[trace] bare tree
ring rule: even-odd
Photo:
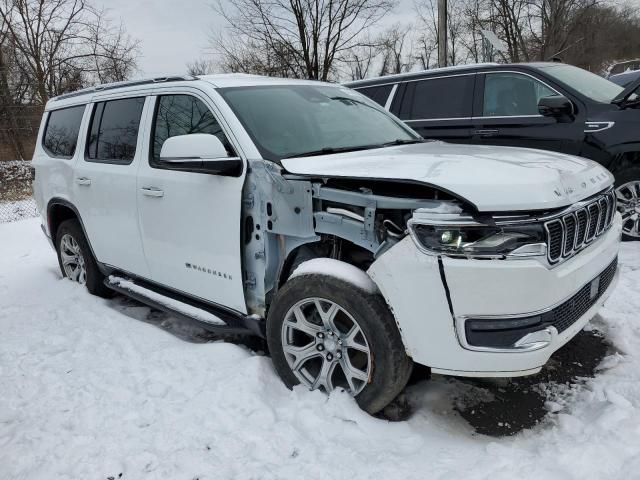
[[[213,38],[214,47],[223,55],[223,68],[269,74],[276,71],[287,76],[322,80],[326,80],[337,71],[337,63],[348,56],[348,51],[361,44],[362,34],[371,26],[378,22],[394,5],[394,0],[237,0],[232,7],[218,3],[216,10],[228,23],[228,36]]]
[[[354,47],[348,51],[346,55],[341,61],[347,67],[349,78],[352,80],[357,80],[367,78],[372,71],[376,59],[379,55],[380,47],[376,42],[372,41],[367,38],[362,44]]]
[[[404,26],[396,24],[383,33],[378,40],[380,45],[382,61],[379,70],[379,75],[396,74],[409,71],[413,65],[414,61],[411,49],[412,45],[408,37],[410,30],[410,26]]]
[[[214,72],[214,68],[212,62],[205,58],[200,58],[188,63],[187,64],[187,71],[189,75],[196,76],[212,74]]]
[[[107,81],[124,79],[134,70],[137,44],[128,37],[122,27],[114,29],[107,20],[103,11],[96,10],[84,0],[0,0],[0,18],[6,25],[8,38],[16,51],[22,68],[32,82],[36,101],[45,104],[49,97],[79,87],[92,80]]]

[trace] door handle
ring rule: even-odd
[[[481,130],[476,130],[474,133],[479,136],[484,137],[496,136],[499,132],[497,129],[479,129]]]
[[[91,179],[90,179],[86,177],[77,177],[76,179],[76,183],[79,185],[87,186],[91,185]]]
[[[164,195],[164,191],[160,189],[153,187],[144,187],[140,189],[142,190],[143,195],[151,197],[163,197]]]

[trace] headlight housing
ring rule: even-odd
[[[420,249],[428,253],[475,258],[498,258],[545,255],[546,251],[545,237],[542,225],[538,223],[520,224],[499,224],[491,225],[478,222],[469,217],[458,215],[451,215],[433,214],[428,216],[422,215],[415,217],[409,221],[409,230],[414,240]]]

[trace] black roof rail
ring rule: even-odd
[[[78,90],[73,92],[67,93],[51,98],[51,101],[56,101],[92,93],[121,88],[158,83],[181,81],[188,81],[197,80],[197,77],[189,75],[175,75],[173,76],[168,76],[128,81],[124,81],[104,84]]]

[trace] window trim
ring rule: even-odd
[[[70,160],[74,158],[76,155],[80,141],[83,124],[83,120],[86,113],[86,107],[91,103],[80,103],[82,104],[73,105],[56,109],[53,109],[46,112],[47,118],[41,140],[41,145],[45,153],[51,158]],[[52,113],[79,107],[83,107],[84,109],[81,116],[76,142],[72,156],[57,155],[47,148],[46,143],[46,138]]]
[[[143,124],[144,114],[144,107],[149,95],[137,95],[103,99],[94,99],[90,104],[92,109],[90,119],[86,130],[84,150],[84,161],[90,163],[127,166],[131,165],[134,161],[138,153],[141,133],[145,133],[140,131]],[[129,99],[143,99],[144,101],[140,114],[140,119],[138,125],[138,130],[136,138],[136,149],[132,158],[126,162],[118,159],[93,159],[89,158],[90,135],[91,135],[94,117],[100,103],[105,104],[116,101],[128,100]],[[98,127],[100,132],[105,108],[103,107],[101,112],[100,123]],[[96,156],[98,151],[96,146]],[[97,144],[99,144],[99,135]]]
[[[153,145],[155,140],[156,122],[158,108],[162,97],[173,96],[187,96],[200,100],[213,116],[234,151],[235,155],[227,157],[220,157],[230,160],[243,159],[239,153],[236,145],[234,145],[229,134],[225,129],[224,123],[219,120],[221,116],[216,113],[215,109],[211,108],[207,101],[199,96],[191,92],[185,93],[179,90],[173,91],[170,90],[165,93],[157,92],[152,96],[153,105],[152,114],[150,121],[151,122],[149,130],[147,163],[151,168],[163,170],[175,170],[174,168],[153,164],[156,162],[153,156]],[[244,159],[243,161],[243,171],[237,176],[241,176],[244,170]],[[194,173],[205,173],[203,172],[191,172]]]

